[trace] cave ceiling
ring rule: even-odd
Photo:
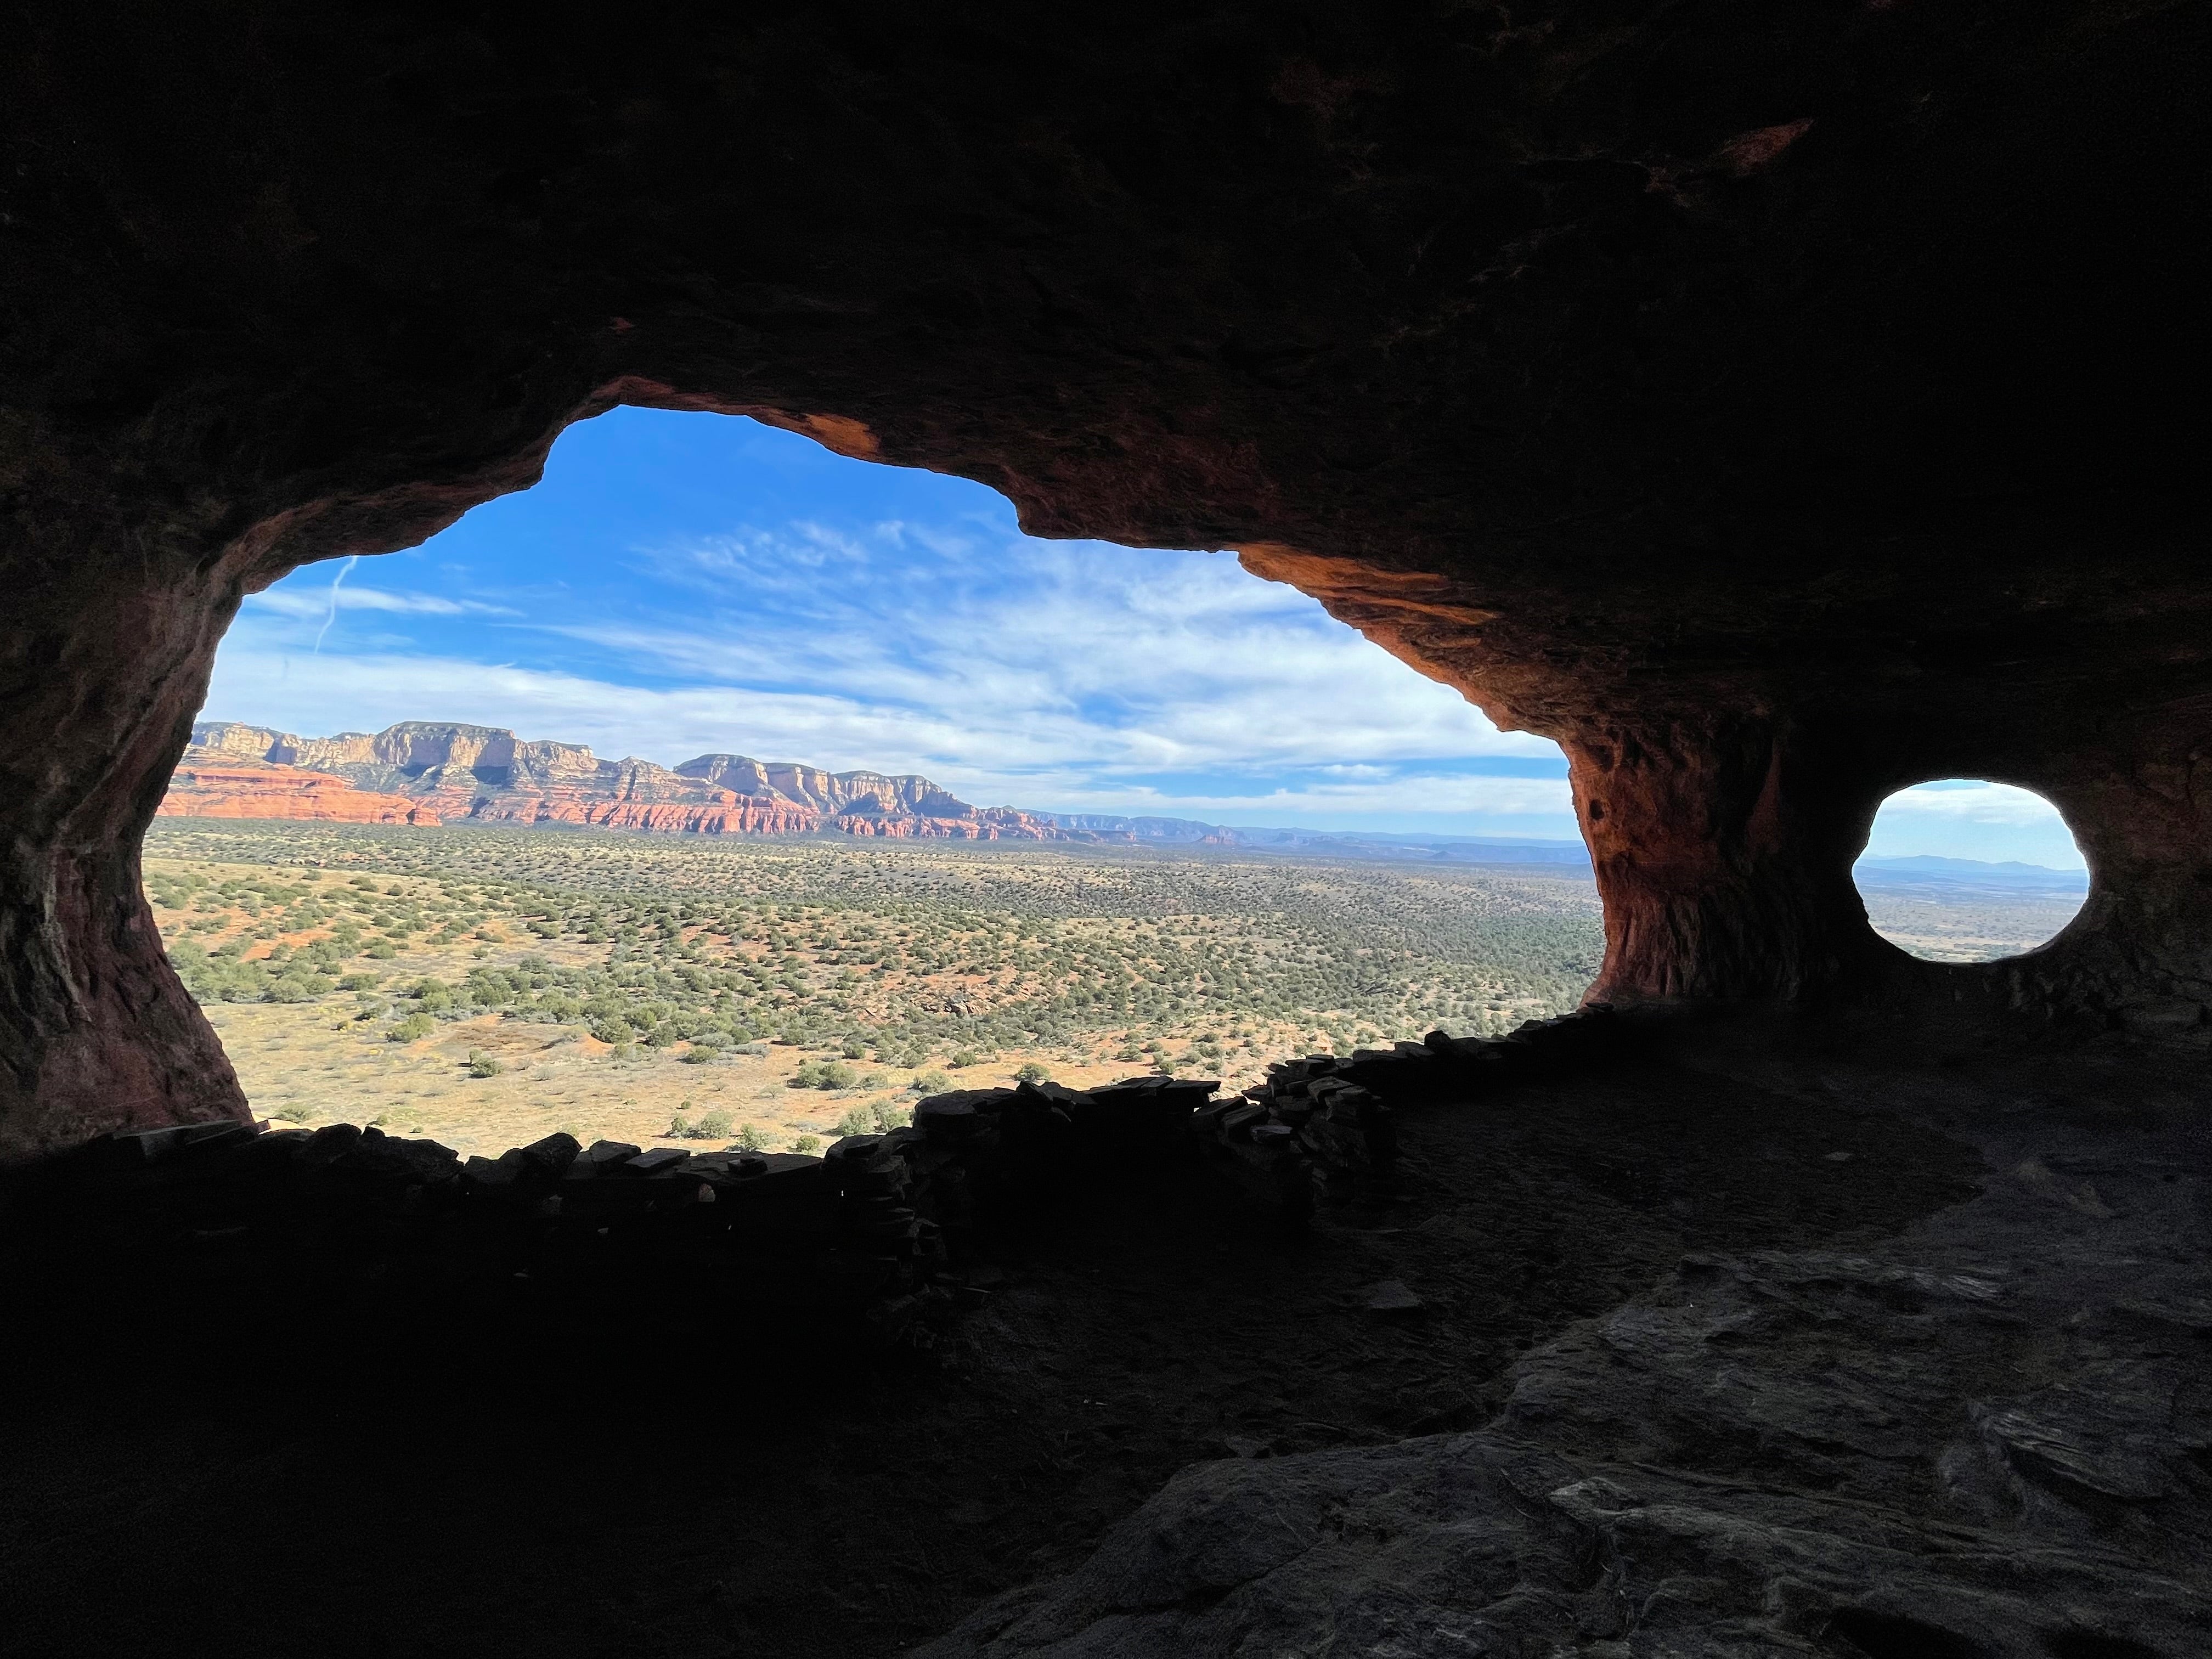
[[[19,513],[72,501],[152,561],[222,558],[250,586],[307,558],[410,544],[488,495],[526,484],[562,423],[621,400],[753,411],[854,453],[967,474],[1012,495],[1035,534],[1237,549],[1515,722],[1571,733],[1610,702],[1765,705],[1939,731],[1899,771],[1942,763],[1942,729],[1996,750],[2023,705],[2061,723],[2203,695],[2205,576],[2191,532],[2202,413],[2204,11],[2192,7],[1897,3],[1768,9],[1741,5],[902,7],[84,5],[15,18],[7,63],[5,464]],[[101,577],[74,556],[29,578],[68,591]]]

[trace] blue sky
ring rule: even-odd
[[[1554,837],[1575,836],[1561,755],[1547,739],[1499,732],[1454,690],[1423,678],[1293,590],[1249,576],[1228,552],[1158,550],[1024,537],[1005,498],[969,481],[844,459],[804,438],[738,418],[624,408],[566,431],[535,489],[486,504],[418,548],[356,562],[311,565],[248,601],[219,656],[206,713],[315,736],[418,718],[471,720],[671,764],[713,750],[846,769],[922,772],[977,804],[1194,817],[1228,823]],[[2077,863],[2057,817],[2032,796],[1984,785],[1905,811],[1904,845],[1879,828],[1875,849]]]

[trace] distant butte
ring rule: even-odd
[[[1135,840],[1127,832],[1065,827],[1048,815],[967,804],[925,777],[824,770],[726,754],[702,755],[672,769],[642,759],[602,760],[583,744],[523,741],[509,730],[465,724],[405,721],[378,732],[313,738],[233,722],[201,723],[159,809],[162,816],[283,818],[425,825],[460,820],[502,824],[571,824],[669,834],[775,836],[830,834],[890,838],[1100,842]]]

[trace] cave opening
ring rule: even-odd
[[[90,0],[9,11],[0,54],[0,520],[9,603],[0,793],[0,1618],[11,1654],[289,1653],[315,1628],[361,1651],[774,1654],[780,1659],[1464,1648],[1842,1650],[2200,1656],[2212,1558],[2203,1059],[2212,1046],[2212,600],[2201,529],[2211,12],[2187,6],[1953,6],[1135,7],[345,7]],[[891,951],[971,988],[1063,951],[1067,1036],[1171,941],[1207,1012],[1165,1054],[1247,1052],[1210,1005],[1249,959],[1188,904],[1128,905],[1117,945],[972,902],[993,847],[823,838],[841,872],[899,855],[901,912],[836,931],[846,890],[809,878],[744,900],[405,867],[433,841],[654,849],[714,869],[728,840],[423,821],[305,826],[374,858],[247,868],[240,823],[155,815],[230,635],[292,627],[291,683],[387,634],[450,627],[457,696],[502,684],[511,599],[393,583],[414,548],[483,502],[519,510],[561,430],[623,404],[723,415],[1000,490],[1036,533],[1116,550],[1227,548],[1493,718],[1559,743],[1604,911],[1603,967],[1583,1011],[1504,1037],[1307,1027],[1299,1059],[1237,1095],[1145,1080],[1134,1088],[957,1087],[922,1122],[801,1154],[586,1147],[558,1129],[500,1157],[456,1158],[434,1122],[260,1124],[162,941],[214,894],[249,966],[308,1000],[220,1003],[221,1018],[315,1010],[358,1060],[419,1016],[459,1091],[537,1085],[484,1037],[557,997],[568,952],[606,953],[605,1079],[736,1077],[678,1018],[856,995]],[[1956,775],[2033,786],[2062,806],[2095,879],[2081,915],[2045,947],[1991,963],[1919,962],[1878,937],[1851,872],[1886,793]],[[580,744],[592,733],[492,708],[370,710],[386,690],[435,689],[420,648],[306,738],[426,714]],[[1273,955],[1297,994],[1393,981],[1400,945],[1346,929],[1341,952]],[[518,766],[482,749],[441,759],[466,807]],[[805,1065],[897,1071],[824,1018]],[[380,957],[298,961],[345,917]],[[598,672],[567,680],[595,719],[635,690]],[[1030,707],[978,761],[1003,764],[1048,724]],[[1285,708],[1332,720],[1365,701],[1340,682]],[[963,1041],[997,1004],[921,1012]],[[1091,612],[1097,653],[1156,665]],[[289,1036],[281,1060],[309,1080],[330,1060]],[[652,761],[760,748],[709,736]],[[355,588],[465,608],[352,605]],[[921,935],[963,905],[995,925]]]
[[[636,1146],[815,1154],[842,1135],[891,1129],[933,1091],[1027,1079],[1087,1085],[1134,1073],[1215,1077],[1240,1090],[1293,1055],[1418,1042],[1432,1030],[1484,1038],[1573,1009],[1599,966],[1601,916],[1556,744],[1495,727],[1479,708],[1231,554],[1029,537],[1003,495],[971,481],[833,453],[815,437],[717,413],[621,407],[562,432],[537,484],[486,502],[412,550],[303,566],[247,599],[216,653],[210,691],[145,848],[145,887],[171,963],[212,1023],[255,1115],[295,1127],[352,1121],[490,1156],[553,1133]]]
[[[1874,932],[1919,960],[1952,963],[1999,963],[2046,946],[2072,923],[2087,902],[2093,878],[2072,830],[2056,805],[2032,789],[1986,779],[1946,777],[1892,793],[1878,809],[1853,876]]]

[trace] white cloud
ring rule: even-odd
[[[818,693],[698,685],[648,689],[540,669],[407,654],[304,654],[233,641],[222,652],[207,708],[212,717],[251,719],[309,734],[377,728],[403,719],[441,718],[515,727],[523,736],[583,742],[610,758],[635,754],[670,764],[701,753],[729,749],[770,760],[802,760],[838,769],[921,770],[979,804],[1012,804],[1043,810],[1234,814],[1247,823],[1284,813],[1297,817],[1454,813],[1562,815],[1571,811],[1565,780],[1487,777],[1373,767],[1242,793],[1223,789],[1215,771],[1181,789],[1126,775],[1186,770],[1158,763],[1189,757],[1194,748],[1143,732],[1098,732],[1067,717],[1040,717],[1034,709],[988,710],[982,719]],[[1229,758],[1243,760],[1256,746],[1246,742]],[[1245,708],[1245,718],[1265,720],[1264,711]]]
[[[2085,861],[2062,817],[2051,804],[2030,790],[1985,781],[1947,779],[1893,793],[1880,808],[1866,852],[1875,858],[1931,854],[1996,861],[2015,860],[2059,868],[2081,868]]]
[[[1173,815],[1227,815],[1242,823],[1268,823],[1279,817],[1295,820],[1462,815],[1565,819],[1565,828],[1554,823],[1540,832],[1547,835],[1573,834],[1571,799],[1566,780],[1504,778],[1431,774],[1403,775],[1357,787],[1319,786],[1279,787],[1255,794],[1175,793],[1139,788],[1064,792],[1053,803],[1055,811]]]
[[[1917,786],[1889,797],[1882,811],[1960,822],[2010,826],[2043,826],[2063,822],[2055,807],[2041,796],[2018,787],[1983,781],[1957,780]]]
[[[1352,764],[1480,755],[1556,753],[1542,738],[1499,732],[1455,691],[1420,678],[1292,592],[1255,581],[1225,556],[1139,554],[1119,549],[1071,550],[1023,542],[1008,550],[1026,580],[980,592],[958,583],[872,585],[857,593],[794,575],[789,561],[751,534],[654,554],[654,567],[724,599],[678,626],[664,620],[559,619],[530,626],[611,653],[635,673],[744,688],[763,698],[795,686],[904,713],[915,721],[969,731],[1013,764],[1085,758],[1102,766],[1151,770]],[[764,618],[756,606],[796,603],[798,614]]]

